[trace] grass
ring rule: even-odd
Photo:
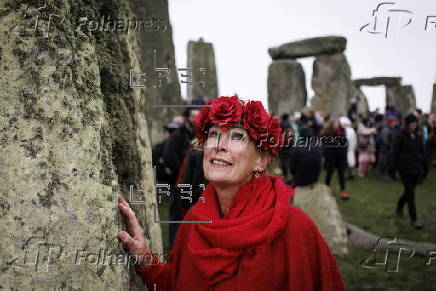
[[[400,219],[396,217],[394,212],[397,201],[403,190],[401,182],[397,181],[388,181],[380,180],[374,173],[364,178],[357,177],[353,180],[347,180],[346,188],[351,194],[351,198],[347,201],[337,199],[338,205],[345,220],[379,236],[387,236],[416,241],[436,243],[436,190],[436,169],[433,167],[424,183],[416,187],[416,202],[418,217],[425,225],[423,230],[417,231],[412,228],[408,218]],[[345,284],[348,290],[380,290],[395,291],[412,290],[416,291],[427,290],[436,290],[436,260],[428,266],[424,265],[427,258],[416,255],[406,262],[401,261],[399,272],[387,272],[383,269],[365,269],[360,266],[361,261],[367,258],[372,254],[370,249],[351,248],[348,256],[337,257],[337,263],[342,275]],[[161,221],[168,218],[169,201],[165,201],[159,207]],[[162,228],[164,244],[164,250],[168,250],[168,224],[161,224]],[[332,178],[331,187],[335,196],[338,197],[339,187],[336,174]],[[324,182],[325,174],[323,171],[319,181]],[[404,210],[407,217],[408,217],[407,204]]]
[[[428,266],[425,265],[425,257],[414,256],[408,261],[401,261],[398,272],[387,272],[383,267],[376,269],[365,269],[360,266],[360,262],[370,256],[372,250],[354,248],[348,256],[337,259],[337,263],[342,275],[347,290],[376,290],[405,291],[412,290],[417,291],[436,290],[436,262],[434,261]],[[395,267],[393,263],[392,269],[389,267],[392,271]]]
[[[436,213],[436,171],[433,167],[424,183],[417,186],[415,200],[419,219],[425,223],[424,229],[417,231],[410,226],[408,215],[407,204],[404,210],[407,218],[401,220],[395,216],[395,209],[397,200],[401,196],[403,188],[400,181],[387,181],[381,180],[374,174],[364,178],[357,177],[353,180],[347,180],[346,188],[351,194],[350,200],[346,201],[337,199],[338,205],[345,220],[379,236],[387,236],[416,241],[436,243],[436,227],[435,223]],[[399,272],[387,272],[383,269],[365,269],[360,266],[360,262],[371,255],[371,250],[365,249],[352,248],[349,255],[342,257],[337,257],[337,262],[348,290],[436,290],[436,260],[428,266],[425,265],[426,258],[415,255],[408,261],[400,263]],[[338,197],[339,187],[336,175],[332,180],[332,192]],[[324,181],[324,172],[320,181]]]
[[[436,226],[435,222],[436,214],[436,170],[432,169],[424,183],[416,187],[415,199],[418,217],[425,224],[423,230],[417,231],[410,226],[407,205],[405,205],[404,212],[407,218],[403,219],[397,218],[395,214],[396,204],[403,191],[403,187],[400,181],[385,181],[380,179],[374,174],[364,178],[357,177],[353,180],[346,180],[346,189],[351,193],[351,197],[347,202],[337,198],[338,205],[344,219],[348,222],[356,225],[379,236],[390,236],[402,239],[436,243]],[[332,190],[336,197],[338,197],[339,187],[336,175],[332,177]],[[320,181],[324,181],[324,174],[322,176]]]

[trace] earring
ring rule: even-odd
[[[260,175],[260,171],[256,170],[255,171],[255,175],[254,173],[255,178],[259,178],[261,174]]]

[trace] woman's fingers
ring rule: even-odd
[[[127,227],[130,234],[130,235],[135,236],[139,234],[139,235],[143,235],[143,231],[138,221],[134,212],[120,195],[118,200],[119,202],[118,206],[120,210],[125,216],[127,219]]]
[[[118,202],[127,206],[128,206],[128,204],[125,200],[123,196],[118,196]]]
[[[121,241],[129,246],[136,241],[126,232],[124,231],[119,231],[117,234],[117,236]]]
[[[148,253],[149,251],[146,241],[144,237],[140,237],[134,236],[136,237],[131,237],[128,233],[124,231],[121,231],[117,233],[117,237],[124,243],[128,246],[129,250],[129,253],[136,255],[141,254]]]

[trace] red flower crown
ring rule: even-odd
[[[236,96],[227,97],[223,95],[217,99],[209,101],[205,104],[211,107],[202,107],[195,120],[196,130],[195,134],[200,145],[204,145],[207,138],[208,130],[211,126],[218,126],[221,130],[226,131],[236,124],[241,124],[251,137],[256,143],[258,147],[275,155],[277,154],[283,144],[283,138],[278,120],[270,116],[260,101],[249,101],[245,103]]]

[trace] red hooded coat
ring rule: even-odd
[[[294,192],[278,178],[266,175],[262,175],[245,183],[235,195],[233,206],[225,216],[221,214],[217,195],[212,184],[208,185],[202,195],[205,199],[204,203],[200,200],[185,216],[185,221],[212,221],[212,223],[189,223],[181,224],[169,260],[166,264],[151,265],[135,268],[150,290],[154,290],[154,283],[157,290],[202,290],[230,291],[291,290],[329,290],[340,291],[345,289],[334,258],[314,223],[303,211],[288,204]]]

